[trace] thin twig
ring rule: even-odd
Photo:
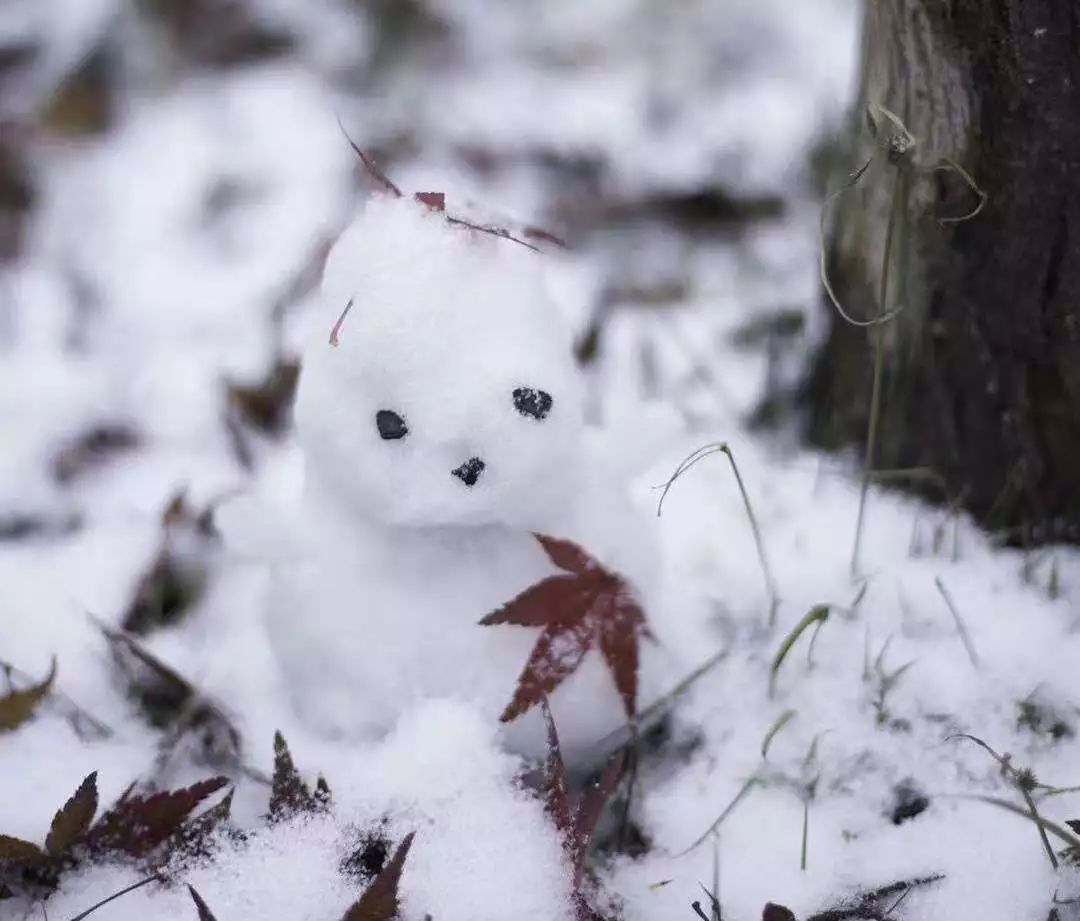
[[[340,116],[337,116],[337,123],[342,133],[372,179],[387,192],[398,198],[404,197],[401,189],[391,181],[365,152],[352,139],[345,128]]]
[[[80,914],[72,918],[71,921],[82,921],[95,911],[103,906],[152,882],[158,881],[159,882],[164,881],[162,876],[155,874],[144,879],[129,886],[122,890],[111,895]]]
[[[404,193],[353,140],[338,116],[337,121],[342,133],[372,179],[385,191],[397,198],[404,198]],[[445,219],[449,224],[462,227],[511,241],[537,253],[542,252],[538,247],[513,235],[504,228],[492,225],[480,225],[465,219],[446,214]],[[417,201],[440,213],[445,212],[445,200],[441,193],[421,192],[413,196]],[[535,228],[529,228],[527,232],[539,239],[543,239],[561,246],[566,246],[557,236]],[[332,344],[337,344],[332,337]]]
[[[914,889],[914,885],[908,885],[899,897],[886,911],[883,916],[886,920],[890,914],[897,909]]]
[[[713,910],[713,917],[712,921],[722,921],[722,915],[720,903],[720,863],[719,836],[714,836],[713,841],[713,888],[711,893],[709,893]]]
[[[447,215],[446,219],[447,223],[515,242],[537,253],[542,252],[539,248],[513,235],[504,228],[492,225],[481,225],[459,218]]]
[[[807,868],[808,838],[808,825],[809,803],[809,799],[803,799],[803,805],[804,813],[802,831],[801,847],[800,870],[804,872]]]

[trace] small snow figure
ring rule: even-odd
[[[297,708],[304,717],[331,735],[383,733],[414,701],[438,695],[471,699],[496,718],[506,710],[539,632],[519,625],[484,626],[479,621],[540,581],[560,573],[533,533],[569,538],[621,571],[628,539],[627,508],[605,477],[590,469],[583,438],[582,395],[567,325],[544,293],[539,254],[524,246],[447,221],[445,214],[415,200],[372,198],[338,240],[328,259],[318,308],[309,319],[295,413],[305,467],[301,524],[307,547],[302,561],[279,567],[272,597],[271,638]],[[586,647],[560,680],[551,702],[568,750],[593,744],[625,721],[626,679],[619,689],[595,653],[581,663]],[[511,745],[540,753],[544,735],[538,715],[530,711],[510,727]]]

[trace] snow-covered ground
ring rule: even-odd
[[[772,604],[747,513],[726,455],[715,453],[678,479],[650,523],[665,576],[690,603],[645,612],[666,653],[658,727],[635,742],[636,757],[598,828],[588,890],[601,917],[664,921],[710,913],[709,888],[727,919],[756,921],[769,901],[806,918],[1067,920],[1080,894],[1076,855],[1053,868],[1034,821],[978,797],[1026,806],[1015,781],[967,732],[1035,774],[1038,814],[1059,827],[1080,816],[1080,785],[1080,555],[1059,547],[1031,556],[997,549],[962,517],[875,489],[870,493],[858,581],[849,572],[859,492],[854,463],[801,450],[786,429],[749,424],[765,395],[782,403],[823,328],[817,278],[816,159],[839,125],[853,79],[857,21],[849,0],[657,3],[604,0],[381,2],[367,15],[345,0],[125,4],[117,0],[11,0],[0,19],[0,184],[34,190],[16,234],[0,228],[0,657],[21,689],[58,667],[54,687],[29,720],[0,735],[0,834],[43,844],[53,814],[94,770],[103,810],[131,785],[173,789],[222,772],[233,782],[232,823],[245,837],[220,835],[210,856],[170,865],[170,884],[150,884],[97,910],[98,919],[197,918],[183,881],[194,885],[218,919],[338,919],[371,880],[347,861],[367,841],[416,835],[399,884],[402,914],[409,921],[572,918],[572,870],[531,774],[490,715],[466,700],[443,697],[411,703],[384,739],[327,738],[294,713],[265,624],[258,572],[200,526],[197,515],[290,463],[290,440],[271,385],[286,381],[323,252],[369,185],[336,120],[407,190],[445,191],[449,208],[557,231],[574,245],[544,254],[552,289],[578,333],[592,422],[627,481],[629,500],[650,511],[676,464],[704,443],[727,442],[747,486],[779,602]],[[43,903],[50,918],[70,918],[147,874],[145,863],[82,860]],[[333,792],[330,811],[266,825],[276,728],[309,784],[321,772]],[[124,625],[196,689],[196,698],[163,694],[121,668],[102,629]],[[41,890],[0,900],[0,918],[38,917]],[[578,785],[614,742],[608,737],[570,764]],[[785,638],[811,610],[819,617],[773,668]],[[0,883],[14,867],[0,837]]]

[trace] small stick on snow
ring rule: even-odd
[[[351,147],[371,177],[386,191],[398,198],[403,197],[403,193],[378,167],[374,162],[353,140],[348,133],[339,116],[337,120],[340,129]]]
[[[534,252],[540,252],[539,248],[512,235],[507,229],[495,226],[476,224],[461,218],[447,215],[446,219],[447,223],[512,241],[521,245]]]
[[[807,868],[808,846],[809,799],[803,799],[803,818],[801,842],[800,870],[804,872]]]
[[[331,330],[329,338],[329,344],[334,347],[339,346],[339,334],[345,319],[353,305],[353,299],[350,298],[341,314],[335,323]]]
[[[945,586],[940,577],[935,577],[935,583],[955,621],[960,636],[973,666],[978,670],[980,663],[976,651],[964,623]]]
[[[157,874],[155,874],[139,881],[107,897],[90,908],[71,919],[71,921],[81,921],[97,910],[110,902],[147,885],[153,882],[162,882],[164,878]]]

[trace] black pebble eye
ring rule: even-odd
[[[408,429],[404,419],[398,413],[388,410],[379,410],[376,415],[376,423],[381,438],[385,440],[395,440],[403,438],[407,434]]]
[[[518,412],[525,416],[538,420],[542,420],[548,416],[553,404],[553,397],[545,391],[526,387],[518,387],[513,392],[513,403]]]

